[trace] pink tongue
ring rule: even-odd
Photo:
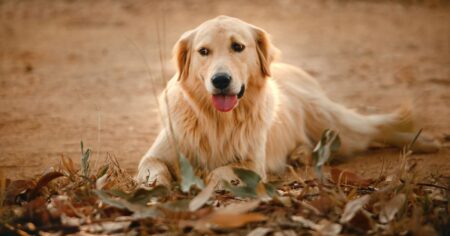
[[[213,95],[212,98],[213,104],[216,109],[222,112],[227,112],[233,109],[237,103],[237,96],[235,95]]]

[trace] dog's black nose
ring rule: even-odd
[[[215,74],[212,78],[212,82],[215,88],[220,89],[224,89],[228,87],[231,81],[231,76],[225,73],[217,73],[219,74]]]

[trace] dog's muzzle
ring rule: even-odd
[[[245,85],[242,85],[240,90],[238,94],[237,93],[237,97],[238,99],[242,98],[245,92]]]

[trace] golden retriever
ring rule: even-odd
[[[230,167],[239,167],[251,169],[265,179],[268,173],[282,173],[286,166],[289,156],[297,150],[311,150],[325,129],[331,129],[339,132],[342,144],[338,155],[347,156],[366,149],[371,143],[379,142],[400,147],[410,142],[416,135],[411,129],[405,130],[411,122],[410,111],[403,109],[390,114],[372,115],[363,115],[334,102],[328,98],[316,80],[302,70],[290,65],[273,62],[278,52],[264,30],[235,18],[224,16],[220,16],[202,24],[193,30],[184,33],[174,47],[174,53],[178,71],[168,83],[166,88],[160,98],[160,103],[164,124],[163,128],[151,147],[139,164],[137,180],[142,183],[155,183],[169,185],[174,177],[178,177],[178,154],[183,154],[205,177],[234,178]],[[431,138],[420,136],[415,145],[416,151],[429,152],[438,151],[439,143]]]

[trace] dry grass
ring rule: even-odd
[[[259,177],[253,172],[241,169],[234,170],[241,180],[241,184],[231,183],[225,184],[225,190],[209,191],[208,186],[202,190],[197,187],[199,179],[194,178],[189,162],[184,161],[180,162],[183,181],[175,184],[171,190],[157,185],[149,189],[138,188],[133,179],[122,170],[114,157],[108,157],[103,165],[94,170],[89,169],[89,152],[83,150],[82,158],[84,162],[81,167],[75,166],[71,160],[63,157],[60,164],[49,172],[33,180],[10,180],[2,177],[0,181],[0,196],[2,200],[0,234],[5,235],[25,235],[51,233],[62,234],[78,233],[101,234],[206,234],[273,235],[319,234],[326,235],[348,234],[353,235],[369,234],[424,235],[449,235],[449,196],[450,178],[443,176],[430,176],[424,179],[417,179],[414,169],[418,168],[411,152],[404,151],[397,169],[376,179],[366,179],[353,173],[333,168],[326,172],[315,163],[317,178],[302,180],[293,175],[277,183],[261,183]],[[315,155],[319,155],[317,150],[334,146],[326,143],[317,147]],[[304,169],[296,169],[295,173],[301,173]]]

